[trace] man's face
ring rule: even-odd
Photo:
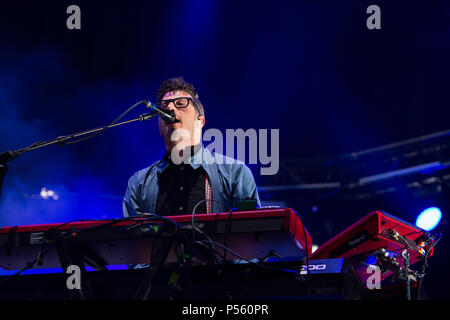
[[[199,115],[192,101],[189,101],[188,107],[182,108],[177,108],[174,104],[174,102],[169,103],[166,109],[174,111],[176,118],[179,122],[169,124],[160,118],[159,117],[158,126],[159,130],[166,144],[166,149],[171,149],[178,141],[171,141],[172,132],[178,129],[183,129],[189,132],[191,141],[184,141],[185,146],[199,144],[201,137],[201,130],[205,122],[204,117]],[[179,90],[167,92],[161,101],[184,97],[187,98],[193,98],[190,94],[184,91],[177,91]]]

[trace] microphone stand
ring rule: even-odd
[[[54,139],[42,142],[37,142],[33,144],[28,147],[20,149],[15,151],[9,150],[0,154],[0,199],[1,197],[1,192],[4,178],[8,169],[7,164],[8,162],[29,151],[45,147],[51,145],[57,144],[64,147],[68,140],[89,134],[105,130],[114,127],[133,122],[138,121],[144,121],[150,119],[156,115],[153,113],[148,113],[146,114],[142,114],[138,117],[130,120],[122,121],[124,122],[115,123],[105,126],[77,133],[59,137]]]

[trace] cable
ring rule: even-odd
[[[46,243],[44,238],[41,249],[39,250],[38,257],[32,261],[27,263],[24,267],[17,272],[10,276],[1,280],[0,283],[1,284],[19,275],[25,271],[34,267],[35,264],[42,260],[47,253],[55,246],[56,241],[53,241],[52,245],[47,248],[47,250],[43,251]],[[88,228],[76,229],[74,230],[78,232],[89,231],[106,227],[111,226],[120,222],[130,220],[136,220],[135,216],[118,219],[113,219],[110,221],[101,225]],[[170,219],[154,214],[148,218],[144,219],[138,218],[141,219],[136,222],[141,224],[139,226],[149,222],[150,221],[156,221],[161,220],[168,221],[175,224],[178,228],[182,228],[178,223]],[[74,222],[93,221],[104,221],[106,220],[92,219],[78,219],[70,221],[61,224],[53,228],[53,229],[57,230],[64,226]],[[69,233],[63,234],[58,233],[58,239],[62,237],[67,237]]]
[[[37,258],[31,262],[28,262],[27,265],[16,273],[0,281],[0,284],[2,284],[7,281],[17,276],[28,269],[32,268],[37,261],[38,260]]]
[[[418,275],[418,283],[417,287],[416,300],[420,300],[420,294],[422,286],[423,279],[425,275],[425,270],[428,265],[427,263],[427,259],[433,248],[439,241],[442,237],[442,233],[441,235],[440,233],[438,239],[432,242],[432,243],[423,257],[423,261],[421,267],[420,273]],[[406,238],[400,235],[397,235],[402,241],[406,246],[405,249],[409,249],[418,253],[423,254],[416,248],[412,247],[409,243]],[[393,251],[404,250],[402,249],[397,249],[399,250],[395,250]],[[410,297],[409,294],[408,297]]]
[[[97,221],[109,221],[105,223],[97,226],[85,228],[78,229],[72,228],[71,230],[78,231],[76,232],[89,231],[99,229],[111,226],[124,221],[134,221],[138,224],[144,224],[148,222],[155,221],[166,221],[170,222],[174,224],[179,228],[181,228],[180,224],[173,220],[166,217],[160,216],[156,214],[146,214],[145,217],[141,217],[133,216],[128,217],[111,219],[107,220],[103,219],[78,219],[66,222],[61,224],[53,229],[58,229],[66,225],[74,222]],[[126,226],[125,230],[129,227],[131,226]]]
[[[151,221],[141,222],[139,221],[135,222],[132,224],[123,228],[122,230],[125,231],[131,231],[138,228],[146,226],[151,228],[155,226],[162,226],[163,223],[159,222],[155,222],[159,220],[154,220],[156,221]]]
[[[431,253],[431,251],[434,247],[441,239],[443,235],[444,234],[440,233],[438,235],[438,239],[434,241],[433,242],[427,252],[425,257],[428,258],[429,253]]]
[[[204,240],[202,241],[193,241],[196,243],[200,242],[201,243],[209,243],[214,244],[218,246],[231,253],[242,260],[244,260],[250,263],[254,264],[263,268],[278,271],[283,271],[287,272],[294,273],[298,276],[299,272],[294,270],[280,268],[267,266],[253,261],[249,259],[242,256],[229,248],[228,248],[217,242],[208,240]]]
[[[195,231],[196,231],[202,236],[208,240],[212,242],[214,242],[207,234],[200,229],[194,226]],[[212,248],[208,248],[210,249],[217,253],[218,251],[214,248],[214,244],[212,244]],[[220,254],[221,257],[223,257],[223,254]],[[215,260],[218,262],[216,258],[215,256]]]
[[[228,208],[230,209],[230,208],[225,202],[217,200],[209,199],[204,199],[197,202],[197,203],[194,207],[191,214],[192,215],[192,219],[191,224],[193,233],[192,234],[192,241],[196,240],[195,239],[194,222],[194,218],[195,212],[198,206],[202,203],[208,201],[213,202],[217,202],[223,204]]]
[[[224,245],[214,241],[208,240],[207,242],[213,245],[215,244],[224,249],[224,253],[222,256],[224,262],[226,259],[226,254],[228,251],[236,256],[241,258],[241,259],[249,262],[269,269],[276,270],[281,270],[291,272],[298,274],[298,272],[293,270],[289,270],[280,268],[273,268],[256,263],[252,261],[241,256],[230,249],[226,246],[227,234],[230,230],[226,230],[225,234]],[[199,241],[195,241],[195,230],[199,231],[194,224],[194,216],[196,208],[202,203],[206,201],[216,201],[225,204],[229,209],[228,216],[227,225],[226,229],[230,228],[231,226],[228,221],[230,221],[232,212],[233,212],[233,208],[231,208],[225,203],[221,201],[213,200],[209,199],[205,199],[198,202],[194,207],[192,214],[192,222],[193,235],[192,239],[195,244]],[[302,224],[305,238],[305,244],[306,248],[305,250],[307,262],[307,265],[309,265],[308,254],[308,249],[307,233],[304,225],[300,218],[299,218]],[[307,276],[309,273],[307,270]],[[212,250],[216,251],[215,249]],[[308,291],[309,293],[309,288]],[[298,215],[298,214],[294,211]],[[307,278],[308,281],[308,277]]]
[[[225,228],[224,242],[224,246],[227,247],[227,244],[228,236],[231,231],[231,220],[233,209],[234,208],[231,208],[228,213]],[[223,262],[227,261],[226,260],[226,255],[227,251],[224,251]]]
[[[105,131],[110,126],[116,123],[117,122],[129,112],[133,109],[139,105],[144,103],[145,102],[147,101],[143,100],[138,102],[129,108],[116,119],[107,125],[104,126],[101,130],[83,138],[70,142],[62,142],[61,145],[63,145],[68,144],[66,145],[78,143],[94,137],[95,136]]]
[[[34,267],[34,265],[40,260],[38,259],[43,259],[44,256],[55,246],[55,242],[53,242],[51,246],[49,246],[45,252],[41,255],[41,250],[39,251],[38,256],[37,258],[32,261],[27,263],[26,266],[21,269],[17,272],[10,276],[0,281],[0,285],[13,278],[19,275],[23,272]]]
[[[403,242],[406,246],[407,248],[413,251],[415,251],[419,253],[421,252],[417,249],[417,246],[416,248],[412,247],[410,243],[408,242],[406,238],[399,234],[396,236],[399,237]]]
[[[43,141],[39,141],[41,142],[36,142],[27,147],[19,152],[18,152],[14,155],[15,157],[19,156],[24,153],[28,151],[32,148],[40,146],[40,145],[46,143]]]
[[[306,273],[305,274],[305,278],[307,290],[307,295],[309,298],[310,294],[310,287],[309,274],[310,276],[309,267],[309,256],[308,249],[307,232],[304,224],[299,214],[294,210],[292,210],[296,215],[300,221],[300,222],[302,225],[304,235],[305,247],[305,255],[306,265],[305,269]]]
[[[45,255],[55,246],[56,242],[57,241],[53,241],[52,245],[47,248],[48,249],[43,252],[46,243],[44,238],[43,243],[41,249],[39,250],[38,257],[32,261],[27,263],[25,267],[24,267],[14,274],[0,281],[0,285],[1,284],[19,275],[25,271],[34,267],[34,265],[40,261],[42,261]],[[56,227],[55,226],[55,230],[69,223],[77,221],[104,221],[102,220],[95,220],[81,219],[77,219],[79,220],[75,220],[63,223]],[[58,239],[61,238],[61,234],[58,234]],[[67,234],[63,235],[67,237]]]
[[[425,255],[421,266],[420,273],[421,276],[419,278],[417,287],[416,300],[420,300],[420,294],[422,287],[423,279],[425,275],[425,270],[428,265],[427,262],[428,255],[430,254],[434,246],[439,242],[442,237],[442,233],[439,233],[438,235],[438,239],[434,241],[433,242],[430,246]]]
[[[105,221],[105,219],[76,219],[74,220],[73,220],[62,223],[54,228],[55,230],[59,229],[64,226],[71,223],[78,222],[88,222],[101,221]],[[109,219],[112,220],[117,220],[115,219]]]
[[[223,254],[219,251],[214,248],[214,241],[210,240],[208,241],[211,241],[212,247],[210,247],[200,241],[196,241],[195,243],[200,245],[212,251],[216,254],[223,258]],[[217,264],[218,265],[219,265],[219,261],[215,256],[215,260]]]
[[[263,261],[267,259],[268,258],[272,257],[276,257],[278,258],[287,264],[290,263],[287,260],[275,252],[273,251],[275,250],[270,250],[268,255],[267,255],[264,257],[259,259],[261,263],[262,262],[265,262]]]
[[[231,227],[230,220],[231,222],[231,214],[233,210],[233,208],[227,205],[225,202],[217,200],[207,199],[203,199],[198,202],[194,207],[192,213],[192,219],[191,223],[192,229],[192,241],[195,241],[195,233],[194,218],[195,212],[198,206],[202,203],[207,201],[211,201],[218,202],[223,204],[228,208],[230,209],[228,213],[228,216],[226,226],[224,241],[225,247],[227,244],[227,237]],[[223,258],[224,263],[226,259],[226,251],[224,251]]]

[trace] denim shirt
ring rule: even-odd
[[[213,153],[203,147],[193,156],[188,159],[190,165],[196,169],[202,166],[209,178],[211,185],[211,199],[216,200],[211,203],[212,212],[225,212],[232,208],[237,206],[237,202],[243,200],[256,200],[258,208],[260,205],[260,201],[253,175],[250,169],[242,162],[232,158],[219,154]],[[123,201],[123,216],[126,217],[144,213],[155,213],[155,211],[159,188],[159,176],[169,164],[164,160],[159,160],[152,165],[135,173],[128,181],[128,186]]]

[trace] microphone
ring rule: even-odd
[[[155,113],[158,116],[163,120],[169,124],[179,122],[178,118],[177,120],[173,110],[163,110],[159,108],[155,105],[148,101],[144,101],[143,103],[145,104],[147,108],[149,108],[151,113]]]

